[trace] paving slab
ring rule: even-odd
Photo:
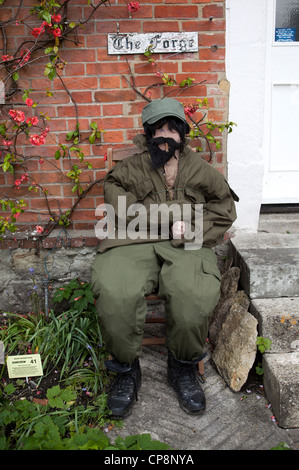
[[[287,443],[293,450],[299,450],[299,442],[292,438],[291,430],[280,428],[273,417],[273,412],[267,400],[262,393],[258,393],[248,384],[248,391],[244,390],[236,393],[230,390],[211,363],[211,354],[209,350],[205,361],[205,369],[206,381],[203,385],[207,401],[207,408],[204,414],[196,417],[188,415],[179,407],[175,392],[167,383],[167,350],[161,346],[143,347],[143,353],[141,358],[142,380],[142,385],[138,395],[138,400],[133,409],[132,414],[123,421],[123,428],[110,431],[108,435],[112,440],[118,435],[124,436],[142,433],[150,433],[152,438],[168,444],[174,449],[179,450],[268,450],[283,442]]]

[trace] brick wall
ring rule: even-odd
[[[197,98],[207,97],[209,102],[208,118],[217,122],[227,120],[228,94],[225,78],[225,0],[140,0],[140,10],[130,14],[124,1],[113,0],[97,9],[93,17],[77,35],[78,45],[72,40],[64,43],[59,52],[61,59],[67,61],[67,65],[61,73],[66,89],[57,77],[51,82],[44,77],[44,67],[48,59],[43,58],[23,69],[18,84],[20,88],[34,90],[29,96],[39,105],[33,110],[22,103],[21,93],[16,94],[1,110],[1,121],[12,106],[23,111],[29,116],[44,113],[50,117],[49,126],[50,130],[45,145],[34,147],[25,139],[21,140],[23,154],[26,158],[31,157],[26,163],[31,177],[48,191],[48,203],[53,214],[63,213],[75,203],[77,196],[72,191],[72,184],[65,175],[72,168],[69,158],[55,160],[55,152],[59,144],[70,144],[66,140],[66,135],[76,127],[76,109],[70,97],[76,102],[82,140],[80,146],[93,169],[81,173],[81,181],[84,188],[95,180],[104,177],[106,164],[104,156],[109,146],[119,147],[132,145],[132,139],[136,133],[142,130],[140,114],[146,102],[132,88],[126,79],[130,80],[129,64],[139,90],[144,93],[148,86],[158,81],[155,67],[149,63],[144,55],[107,55],[107,34],[119,32],[198,32],[199,51],[195,53],[185,53],[173,55],[158,54],[154,56],[161,71],[168,74],[178,82],[188,77],[194,78],[196,83],[205,82],[183,91],[177,98],[186,105],[194,103]],[[18,225],[22,230],[45,224],[50,219],[44,196],[40,190],[28,192],[29,183],[11,191],[9,196],[22,197],[28,202],[28,208],[18,218]],[[95,221],[95,207],[102,202],[102,188],[100,184],[95,184],[73,211],[71,227],[76,231],[93,230]],[[26,24],[8,26],[8,54],[23,40],[30,28],[39,25],[29,17]],[[87,17],[90,11],[86,0],[71,0],[68,5],[68,18],[72,21]],[[14,175],[0,171],[0,200],[24,170],[21,166]],[[220,151],[213,147],[214,152],[211,164],[226,174],[225,141]],[[6,0],[1,7],[1,21],[7,21],[18,7],[19,0]],[[95,121],[104,132],[102,138],[91,145],[83,140],[90,135],[89,125]],[[152,90],[151,98],[160,98],[172,88],[158,87]],[[35,1],[25,0],[17,18],[23,18]],[[54,96],[45,96],[46,87],[52,92]],[[84,166],[74,158],[73,163]]]

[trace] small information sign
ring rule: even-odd
[[[32,355],[27,355],[7,356],[7,365],[9,378],[17,378],[26,377],[41,376],[43,375],[43,371],[42,367],[40,354],[30,354]]]
[[[278,42],[295,42],[296,30],[296,28],[276,28],[275,31],[275,41]]]
[[[124,34],[118,33],[116,34],[108,33],[108,54],[143,54],[149,47],[153,53],[169,53],[198,52],[198,33],[192,32],[171,33],[167,32],[161,33],[128,33]]]

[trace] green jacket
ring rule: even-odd
[[[187,145],[180,154],[178,172],[174,186],[174,196],[172,200],[167,187],[165,178],[161,172],[152,167],[144,135],[137,135],[134,139],[134,144],[141,149],[142,153],[136,154],[118,163],[108,172],[104,181],[104,201],[115,209],[116,228],[114,238],[106,238],[99,244],[99,252],[103,252],[110,248],[117,246],[157,241],[161,241],[161,234],[153,239],[149,232],[150,210],[151,205],[161,205],[163,202],[168,209],[174,203],[180,205],[186,204],[191,205],[192,217],[194,218],[196,204],[203,204],[203,246],[213,247],[222,240],[225,232],[229,229],[236,218],[236,211],[234,201],[238,201],[238,197],[234,193],[221,173],[210,165]],[[123,234],[119,237],[118,233],[119,225],[126,226],[135,219],[138,212],[130,216],[127,209],[133,204],[141,204],[146,210],[147,233],[140,238],[133,239]],[[172,216],[169,211],[169,229],[167,238],[171,239],[171,228],[173,221]],[[172,239],[173,246],[179,246],[186,241],[179,239]],[[123,196],[122,200],[127,205],[124,211],[124,204],[119,208],[119,196]]]

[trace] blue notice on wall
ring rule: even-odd
[[[295,40],[296,28],[276,28],[275,31],[275,42],[294,42]]]

